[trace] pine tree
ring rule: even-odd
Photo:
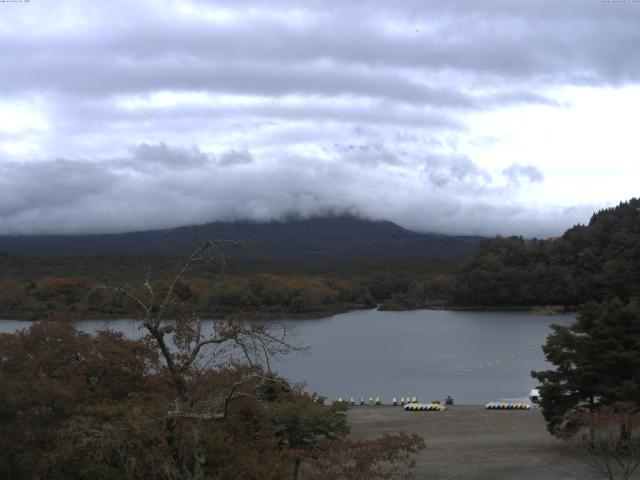
[[[576,414],[587,409],[592,410],[602,406],[620,402],[631,403],[640,406],[640,296],[625,304],[616,298],[599,303],[591,303],[584,306],[575,323],[568,327],[555,325],[543,349],[548,360],[556,369],[531,373],[541,384],[541,405],[549,430],[556,435],[571,434]]]

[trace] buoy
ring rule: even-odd
[[[413,403],[416,403],[417,401],[417,397],[414,396],[412,400]]]
[[[375,405],[374,404],[374,401],[372,397],[369,397],[368,401],[368,405],[371,406]]]
[[[398,404],[398,403],[395,397],[393,397],[392,401],[392,405],[395,406],[399,405]]]
[[[362,407],[365,403],[365,401],[363,397],[360,397],[360,404]]]
[[[403,407],[406,403],[404,397],[401,397],[400,402],[400,403]]]
[[[379,406],[380,404],[381,406],[381,402],[380,397],[376,397],[375,400],[375,405]]]
[[[356,404],[355,399],[352,397],[350,397],[350,404],[351,406],[355,406]]]

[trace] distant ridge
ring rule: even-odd
[[[212,237],[246,241],[246,246],[241,256],[274,260],[294,261],[351,259],[372,261],[389,259],[457,261],[470,254],[481,243],[482,237],[461,236],[455,237],[436,234],[425,234],[409,231],[389,221],[370,221],[351,216],[334,216],[260,223],[251,221],[215,222],[193,227],[182,227],[169,230],[155,230],[115,234],[73,235],[0,236],[0,254],[35,256],[168,256],[183,255],[191,251],[205,239]]]

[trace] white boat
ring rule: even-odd
[[[530,399],[532,403],[536,403],[537,404],[540,402],[541,398],[540,393],[538,388],[534,388],[530,391],[529,395],[529,399]]]

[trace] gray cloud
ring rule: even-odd
[[[544,174],[540,169],[533,165],[523,165],[515,163],[503,170],[503,174],[511,183],[519,184],[522,182],[526,182],[539,183],[544,181]]]
[[[419,10],[414,2],[403,0],[391,9],[382,2],[361,2],[328,6],[322,2],[305,4],[299,25],[286,15],[246,15],[238,2],[218,2],[209,5],[235,10],[242,18],[230,24],[211,24],[201,19],[177,22],[174,16],[149,8],[133,9],[127,1],[128,18],[114,24],[106,14],[86,29],[69,29],[57,34],[0,31],[6,79],[2,92],[15,94],[30,91],[62,92],[77,95],[137,94],[160,90],[193,90],[223,93],[278,96],[291,94],[336,96],[355,95],[462,108],[479,108],[496,104],[554,102],[531,89],[542,84],[574,82],[618,84],[639,79],[640,60],[627,45],[640,43],[640,33],[627,9],[573,0],[554,5],[539,1],[519,1],[517,10],[506,2],[485,2],[475,6],[457,2],[425,2]],[[286,2],[278,5],[252,4],[276,12],[289,6]],[[478,86],[498,88],[501,92],[471,93]],[[468,78],[460,84],[449,82],[457,72]],[[51,17],[69,15],[70,9],[54,10]],[[87,8],[75,3],[79,16]],[[31,5],[32,16],[43,6]],[[367,10],[367,21],[362,21],[362,10]],[[387,18],[397,25],[389,30]]]
[[[498,109],[534,106],[550,109],[566,108],[553,89],[576,85],[619,86],[640,82],[640,57],[631,46],[640,44],[637,5],[567,0],[560,2],[526,0],[440,1],[415,0],[338,2],[327,0],[240,0],[160,2],[151,1],[69,2],[31,2],[23,8],[3,9],[0,30],[3,83],[0,100],[0,233],[119,231],[231,218],[273,219],[291,213],[311,215],[329,210],[354,212],[373,218],[386,218],[416,229],[461,233],[555,233],[583,219],[583,210],[514,205],[513,195],[546,179],[540,168],[513,157],[513,165],[490,168],[461,148],[460,144],[494,146],[502,139],[482,137],[467,126],[469,117]],[[20,128],[2,128],[22,115],[27,119]],[[1,115],[5,106],[25,110],[19,114]],[[188,7],[213,9],[183,15]]]
[[[372,144],[365,143],[361,144],[336,144],[328,151],[334,151],[343,158],[347,162],[360,164],[364,166],[392,165],[399,166],[406,165],[406,162],[401,157],[407,156],[405,152],[392,152],[384,144]]]
[[[35,223],[24,225],[25,231],[37,229],[37,222],[44,219],[48,212],[54,212],[73,204],[77,209],[92,197],[108,197],[112,194],[117,175],[107,169],[103,165],[71,160],[58,159],[54,161],[22,163],[0,162],[0,218],[4,220],[20,216],[26,213],[37,213],[34,217]]]
[[[458,192],[479,192],[492,183],[492,179],[491,175],[466,156],[430,156],[425,160],[423,171],[424,175],[430,184],[439,189],[455,188]]]
[[[389,83],[397,83],[399,95],[465,104],[465,95],[453,90],[423,87],[399,73],[404,68],[430,73],[448,70],[466,72],[499,82],[506,77],[566,80],[580,78],[617,83],[638,77],[638,58],[627,46],[638,42],[640,35],[629,9],[575,0],[553,5],[540,1],[521,1],[516,9],[507,2],[484,2],[472,6],[467,2],[423,2],[419,9],[413,1],[397,1],[391,8],[383,2],[332,3],[324,1],[295,7],[303,16],[298,22],[281,11],[291,4],[267,5],[259,1],[250,5],[283,15],[248,15],[239,2],[216,2],[209,5],[234,10],[242,17],[231,24],[211,24],[200,18],[177,22],[175,16],[150,8],[132,9],[130,2],[112,4],[126,7],[130,15],[116,23],[106,14],[89,29],[72,29],[58,35],[14,35],[9,32],[2,36],[5,62],[12,66],[6,88],[38,88],[61,89],[78,92],[143,91],[159,88],[195,88],[269,93],[323,91],[334,95],[353,90],[356,83],[365,94],[378,95],[389,90]],[[75,3],[78,14],[87,9]],[[389,30],[388,18],[396,25]],[[31,6],[32,11],[45,7]]]
[[[249,151],[243,150],[245,151],[229,151],[223,154],[218,163],[222,166],[247,165],[253,163],[253,158]]]
[[[550,212],[552,220],[538,212],[532,217],[524,206],[508,202],[508,195],[502,195],[503,205],[496,205],[494,195],[501,193],[491,186],[492,177],[467,157],[430,157],[422,163],[422,174],[410,180],[394,161],[377,161],[376,156],[392,155],[385,145],[377,144],[356,148],[331,146],[334,157],[323,160],[289,156],[271,163],[247,151],[229,151],[219,155],[206,154],[195,147],[189,149],[177,148],[162,144],[142,144],[132,149],[128,157],[90,161],[58,160],[2,163],[0,189],[0,234],[107,232],[160,228],[218,220],[248,219],[266,221],[294,214],[305,217],[331,212],[348,212],[374,219],[392,219],[409,228],[427,231],[455,233],[547,235],[561,231],[563,226],[587,220],[586,209]],[[360,155],[373,158],[365,169]]]
[[[213,160],[210,157],[202,153],[198,148],[194,146],[190,149],[186,149],[177,147],[169,147],[165,143],[155,144],[141,143],[133,149],[131,157],[123,159],[120,164],[142,172],[152,173],[160,169],[177,170],[182,170],[207,167],[205,166]]]

